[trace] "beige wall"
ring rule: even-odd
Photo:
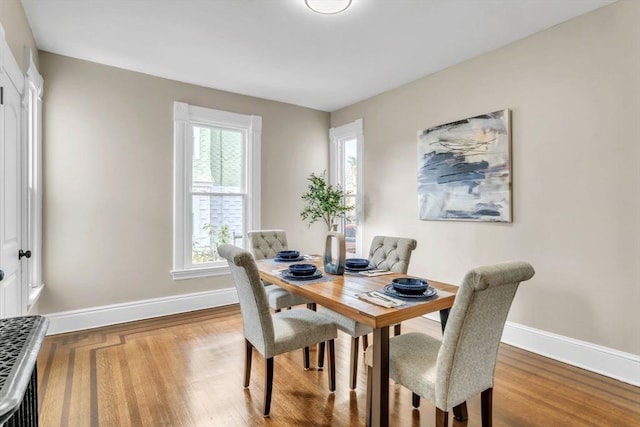
[[[0,0],[0,21],[5,32],[5,37],[15,59],[24,72],[26,69],[25,46],[31,49],[35,63],[38,64],[38,50],[29,24],[26,17],[22,4],[19,0]]]
[[[208,89],[48,53],[40,51],[41,71],[45,79],[44,142],[44,278],[46,286],[39,306],[43,314],[168,296],[233,286],[230,276],[195,280],[173,281],[170,274],[172,266],[172,192],[173,102],[177,101],[235,112],[262,116],[262,227],[267,228],[286,228],[291,246],[306,251],[320,251],[323,245],[323,230],[320,225],[309,228],[299,219],[308,173],[322,171],[327,165],[329,114],[305,108]]]
[[[331,114],[332,127],[364,117],[366,218],[365,242],[378,233],[414,237],[419,241],[409,272],[459,284],[466,270],[478,265],[517,259],[532,262],[538,274],[520,290],[508,319],[528,326],[640,355],[640,204],[638,188],[640,181],[640,21],[640,2],[624,0],[521,41]],[[428,127],[504,108],[512,109],[513,147],[513,224],[420,221],[417,217],[417,132]]]

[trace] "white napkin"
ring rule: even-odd
[[[379,276],[382,275],[393,274],[393,272],[388,270],[370,270],[366,271],[363,271],[358,273],[358,274],[369,277]]]
[[[394,298],[388,296],[376,291],[366,292],[367,293],[357,294],[358,298],[362,299],[374,304],[382,306],[388,308],[392,308],[400,306],[406,304],[404,301]]]

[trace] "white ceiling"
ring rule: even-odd
[[[335,15],[320,15],[309,10],[302,0],[22,0],[38,46],[41,50],[212,88],[300,105],[331,112],[510,43],[610,3],[615,0],[354,0],[348,11]]]

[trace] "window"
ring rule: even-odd
[[[361,118],[351,123],[338,127],[330,129],[330,180],[333,185],[340,185],[348,194],[346,201],[353,208],[349,215],[349,220],[343,221],[339,226],[341,231],[345,236],[347,256],[351,257],[365,255],[362,241],[363,237],[364,200],[363,193],[363,122]]]
[[[224,274],[228,272],[227,262],[216,253],[218,245],[229,243],[244,247],[246,230],[259,228],[259,197],[261,117],[232,113],[175,102],[174,107],[174,267],[172,273],[175,280]]]
[[[42,133],[42,107],[43,79],[36,68],[29,50],[29,63],[26,75],[25,105],[26,109],[26,136],[27,142],[23,165],[26,172],[26,199],[23,205],[23,211],[27,213],[27,220],[23,230],[25,245],[31,252],[31,257],[26,260],[26,270],[23,270],[23,283],[28,283],[28,311],[36,301],[43,287],[42,276]]]

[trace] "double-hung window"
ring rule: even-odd
[[[228,243],[244,248],[246,231],[259,228],[259,200],[261,117],[239,114],[174,102],[174,267],[172,272],[174,280],[223,274],[228,271],[227,262],[217,254],[217,246]]]
[[[363,178],[363,122],[361,118],[351,123],[338,127],[330,129],[330,180],[333,185],[340,185],[347,194],[346,204],[353,207],[347,220],[340,221],[339,228],[345,237],[347,257],[362,256],[366,255],[363,245],[363,229],[364,207]]]
[[[27,220],[23,231],[24,235],[25,247],[29,249],[32,255],[27,260],[27,268],[23,272],[23,282],[28,283],[27,311],[31,308],[38,298],[43,288],[42,269],[42,198],[43,194],[42,175],[42,101],[44,80],[36,68],[30,49],[29,51],[24,103],[26,108],[26,145],[23,166],[26,173],[25,181],[27,193],[23,210],[26,214]]]

